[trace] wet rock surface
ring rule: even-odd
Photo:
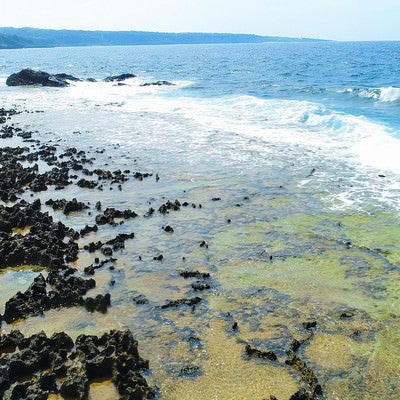
[[[19,331],[15,330],[6,335],[0,335],[0,394],[3,399],[47,399],[50,394],[59,395],[67,399],[85,399],[89,395],[89,383],[111,380],[115,386],[121,400],[142,399],[148,399],[153,397],[153,391],[148,385],[142,374],[149,368],[148,362],[142,359],[138,352],[138,344],[130,331],[120,331],[114,330],[100,336],[88,335],[79,335],[75,342],[65,333],[56,333],[49,337],[42,331],[30,337],[26,337]]]
[[[53,269],[61,268],[66,262],[70,262],[76,259],[78,252],[78,246],[74,241],[77,237],[77,233],[60,222],[55,223],[52,217],[40,211],[41,205],[40,201],[37,200],[32,203],[28,203],[24,201],[17,203],[10,207],[0,205],[0,268],[22,265],[40,265]],[[23,235],[13,233],[12,228],[29,228],[29,231]]]
[[[182,305],[186,305],[191,307],[195,307],[198,303],[200,303],[202,299],[197,296],[193,298],[186,298],[182,299],[172,300],[161,306],[162,309],[174,308],[178,307]]]
[[[174,86],[174,84],[168,81],[162,80],[161,81],[149,82],[147,82],[140,85],[144,87],[149,86]]]
[[[116,82],[114,81],[120,82],[125,80],[130,79],[135,77],[135,75],[130,73],[126,73],[118,75],[106,77],[104,80],[107,82]]]
[[[53,74],[46,72],[27,68],[11,75],[7,78],[6,83],[9,86],[31,86],[36,85],[54,87],[64,87],[69,86],[69,82],[77,82],[83,80],[81,79],[66,73],[61,73]],[[118,75],[109,76],[104,79],[105,82],[121,82],[135,77],[135,75],[130,73],[126,73]],[[163,81],[153,83],[158,85],[169,84],[169,82]],[[94,82],[96,80],[90,78],[85,81]]]
[[[117,210],[114,208],[107,208],[103,213],[96,216],[95,220],[98,225],[103,225],[107,224],[114,225],[116,224],[116,219],[126,219],[135,218],[139,215],[132,210],[127,209],[123,211]]]
[[[83,297],[89,290],[95,287],[95,283],[94,279],[83,279],[79,277],[72,276],[68,276],[68,271],[49,273],[47,279],[41,274],[37,277],[27,290],[23,293],[19,292],[5,303],[5,310],[2,316],[2,320],[8,323],[24,318],[41,314],[45,311],[62,307],[84,306],[89,312],[97,311],[105,313],[111,303],[110,294],[102,295],[98,294],[95,298],[87,297]]]
[[[55,87],[64,87],[68,86],[68,82],[63,79],[64,75],[52,75],[46,72],[40,71],[35,71],[31,69],[24,69],[17,73],[11,75],[7,78],[6,83],[9,86],[18,86],[37,85]]]

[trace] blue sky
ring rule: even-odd
[[[11,26],[20,27],[25,26],[60,29],[119,30],[134,30],[176,32],[217,32],[250,33],[275,36],[308,37],[338,40],[400,40],[400,0],[208,0],[34,0],[0,0],[0,26]]]

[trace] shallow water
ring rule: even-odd
[[[88,295],[111,292],[112,306],[106,314],[90,313],[82,308],[52,310],[12,325],[2,324],[3,333],[18,328],[27,336],[43,329],[49,334],[63,330],[74,338],[81,334],[99,334],[114,328],[130,328],[138,340],[141,357],[150,360],[149,383],[159,389],[159,399],[261,399],[273,396],[287,400],[302,384],[300,375],[285,363],[288,347],[294,338],[302,342],[297,354],[315,373],[327,399],[397,399],[400,386],[398,355],[399,317],[399,215],[398,162],[392,157],[399,145],[376,115],[389,113],[389,105],[376,102],[373,108],[384,108],[366,117],[357,114],[369,100],[357,98],[357,112],[350,114],[343,112],[345,100],[336,93],[320,104],[298,94],[273,100],[248,95],[233,96],[217,95],[217,87],[211,96],[194,96],[197,82],[188,84],[187,71],[181,72],[176,87],[143,89],[138,85],[151,76],[164,77],[155,67],[124,87],[84,83],[64,90],[0,87],[2,103],[45,112],[23,113],[12,118],[12,122],[35,132],[34,138],[63,149],[75,146],[94,159],[91,168],[126,169],[154,174],[140,181],[131,177],[120,189],[105,182],[103,191],[67,186],[62,192],[53,189],[40,193],[44,211],[76,230],[94,224],[95,203],[100,200],[104,208],[131,209],[140,215],[115,227],[106,226],[80,240],[80,257],[74,264],[80,276],[100,253],[87,253],[82,247],[90,241],[108,240],[120,233],[136,233],[115,255],[114,270],[108,264],[95,273],[96,286]],[[2,271],[0,282],[1,304],[16,291],[25,290],[42,266]],[[86,202],[90,209],[67,216],[44,205],[44,200],[62,198]],[[210,273],[210,289],[195,291],[191,285],[197,278],[185,279],[178,273],[186,270]],[[167,200],[190,203],[178,211],[145,217],[150,206],[157,210]],[[277,354],[277,361],[247,357],[245,345]],[[203,300],[193,308],[187,305],[161,309],[168,301],[197,296]],[[90,398],[97,399],[114,396],[112,385],[94,386]],[[19,139],[6,140],[1,144],[34,146]],[[341,98],[338,109],[327,108],[326,103]],[[149,302],[138,305],[133,299],[142,294]],[[174,228],[173,234],[162,230],[167,224]],[[371,153],[377,143],[387,146]],[[380,156],[391,147],[383,163]],[[303,324],[316,323],[312,329],[306,329]],[[32,202],[30,191],[22,197]],[[162,253],[162,261],[153,260]]]
[[[90,241],[107,240],[119,233],[135,232],[135,238],[126,242],[126,248],[114,255],[118,258],[113,271],[105,267],[95,273],[97,285],[88,295],[111,292],[112,306],[107,314],[91,313],[79,308],[54,310],[11,325],[2,325],[3,333],[18,328],[27,335],[43,330],[50,335],[57,331],[65,331],[74,338],[80,334],[99,334],[114,328],[130,327],[138,340],[141,355],[150,360],[149,383],[160,388],[160,399],[241,398],[288,398],[299,388],[299,377],[284,364],[287,348],[292,339],[304,336],[303,322],[316,321],[317,327],[314,335],[299,349],[300,356],[314,370],[328,399],[373,398],[373,394],[393,399],[399,385],[396,350],[396,342],[387,336],[398,336],[399,291],[397,287],[399,250],[397,240],[399,227],[397,214],[369,208],[364,211],[338,211],[330,209],[329,192],[310,176],[305,183],[307,166],[291,168],[292,162],[287,159],[274,164],[280,154],[273,154],[269,160],[262,159],[248,165],[242,162],[239,175],[233,166],[231,173],[203,163],[191,176],[190,170],[182,171],[178,160],[173,169],[161,169],[164,160],[150,159],[152,167],[147,170],[160,174],[159,182],[153,176],[140,181],[132,179],[124,185],[122,191],[78,189],[72,186],[62,192],[62,196],[90,203],[91,209],[68,216],[44,206],[55,218],[76,229],[94,222],[94,203],[99,200],[106,206],[138,211],[139,217],[116,227],[104,227],[80,241],[80,248]],[[98,164],[118,151],[113,167],[138,166],[138,160],[119,146],[102,142],[107,151],[95,157]],[[196,293],[190,285],[196,279],[183,279],[178,273],[184,270],[197,270],[210,273],[212,289]],[[156,213],[150,219],[144,216],[150,205],[156,209],[165,202],[176,198],[194,205],[163,215]],[[244,350],[246,344],[277,353],[277,362],[247,359]],[[6,270],[0,284],[5,295],[17,289],[26,272],[14,271],[10,281]],[[169,301],[197,295],[203,300],[195,309],[185,306],[163,310],[161,306]],[[74,264],[81,272],[100,253],[89,254],[82,250],[78,261]],[[41,199],[60,198],[60,194],[51,189],[41,195]],[[144,294],[149,304],[136,304],[132,298]],[[101,386],[91,391],[93,398],[102,398]],[[146,166],[145,152],[141,151],[140,167]],[[167,233],[161,228],[167,225],[173,226],[174,233]],[[152,259],[159,254],[165,256],[161,262]],[[344,312],[351,312],[351,317],[340,318]],[[61,148],[69,138],[61,138]],[[204,239],[209,247],[199,247]],[[239,329],[231,329],[235,321]]]

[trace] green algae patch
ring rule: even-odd
[[[292,196],[286,195],[279,195],[279,196],[272,197],[274,198],[268,200],[268,206],[278,210],[283,209],[293,208],[296,204],[296,198],[295,200]]]
[[[400,349],[399,345],[400,341],[400,334],[399,321],[396,320],[384,329],[377,335],[375,345],[369,359],[369,375],[366,385],[368,389],[372,393],[376,393],[378,398],[380,393],[391,393],[384,398],[392,399],[397,398],[400,390]]]
[[[273,226],[269,221],[256,220],[245,225],[240,225],[236,226],[233,222],[228,228],[225,228],[213,236],[212,243],[213,250],[217,252],[230,253],[239,251],[248,248],[254,249],[254,246],[261,246],[268,243],[267,235],[274,231]]]
[[[387,259],[391,264],[400,264],[400,245],[399,241],[400,233],[400,222],[397,216],[389,213],[380,213],[373,215],[365,215],[355,214],[344,216],[341,219],[344,230],[349,240],[355,245],[373,250]]]
[[[363,214],[359,213],[347,214],[331,214],[325,213],[312,215],[306,214],[295,214],[277,219],[274,223],[275,230],[291,235],[304,236],[311,238],[309,240],[325,239],[342,242],[354,246],[374,251],[384,257],[392,264],[400,264],[400,245],[398,239],[400,235],[400,221],[397,215],[384,212],[378,212],[374,214]]]
[[[375,313],[379,300],[371,299],[368,291],[358,285],[358,280],[354,277],[347,277],[345,267],[340,260],[341,254],[333,251],[317,256],[311,256],[291,257],[270,262],[263,260],[233,260],[220,267],[217,276],[223,289],[227,291],[240,290],[256,286],[268,287],[289,295],[295,307],[308,303],[323,304],[327,310],[339,305],[359,308],[370,313]]]
[[[328,215],[322,214],[311,215],[313,214],[294,214],[279,218],[274,222],[274,226],[277,231],[283,232],[288,234],[297,235],[313,236],[317,234],[319,235],[327,231],[331,231],[335,229],[332,227],[331,218],[333,218]],[[329,221],[329,228],[323,229],[324,225],[323,221]]]

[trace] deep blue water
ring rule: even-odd
[[[270,99],[306,100],[322,104],[332,109],[356,115],[363,115],[398,130],[400,125],[400,42],[309,42],[305,43],[275,43],[253,44],[108,47],[5,50],[0,51],[0,76],[4,77],[25,67],[40,69],[51,72],[66,72],[81,77],[103,78],[108,75],[128,72],[169,80],[189,80],[195,83],[186,89],[186,95],[203,97],[234,95],[248,95]]]

